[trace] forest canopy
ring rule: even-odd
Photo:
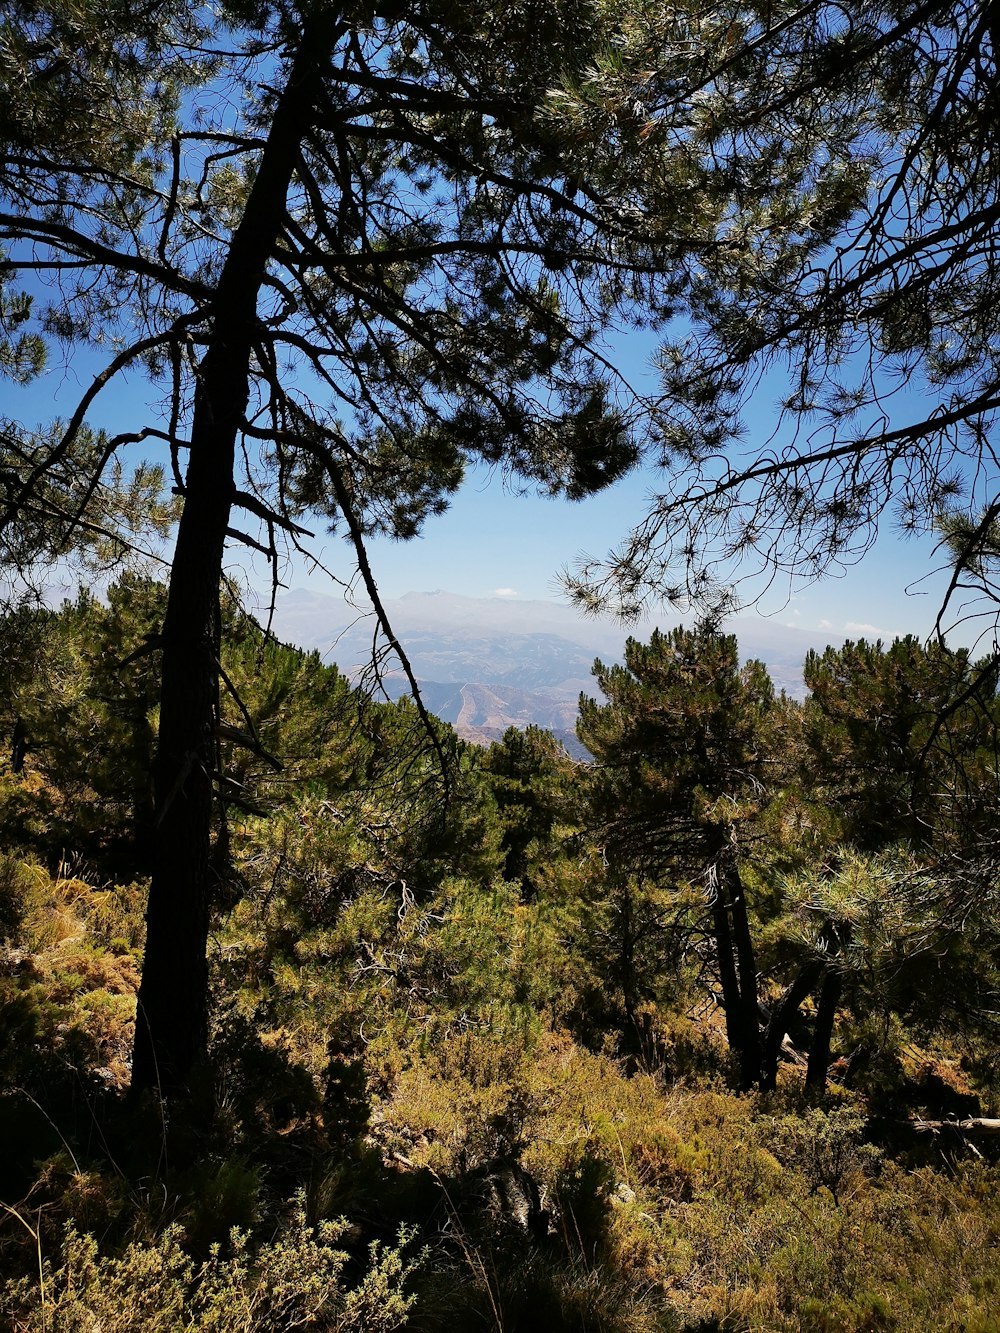
[[[746,583],[746,599],[777,577],[779,588],[840,570],[860,559],[890,522],[905,534],[933,536],[946,582],[938,629],[969,625],[989,643],[996,620],[996,527],[1000,470],[992,435],[1000,391],[997,357],[998,173],[995,116],[999,88],[996,17],[989,3],[817,4],[708,11],[730,33],[729,57],[719,66],[707,59],[689,111],[698,169],[710,184],[730,183],[733,202],[698,258],[685,298],[692,323],[687,336],[666,341],[661,356],[665,408],[663,489],[622,548],[579,569],[575,589],[586,605],[608,602],[630,611],[656,601],[664,588],[695,589],[708,573],[715,584]],[[770,185],[755,191],[760,164],[766,164]],[[754,406],[754,434],[744,439],[744,420]],[[681,42],[666,18],[663,41]]]

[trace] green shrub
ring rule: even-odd
[[[19,936],[24,919],[31,883],[31,875],[28,867],[12,857],[0,856],[0,944],[14,943]]]
[[[796,1114],[779,1118],[775,1121],[771,1149],[778,1160],[802,1174],[808,1182],[811,1192],[826,1187],[836,1206],[844,1182],[851,1174],[871,1168],[878,1162],[881,1154],[875,1146],[861,1142],[866,1119],[859,1109],[853,1106],[834,1106],[827,1110],[817,1107],[808,1108]]]
[[[18,1333],[176,1333],[180,1329],[211,1333],[282,1333],[295,1328],[314,1328],[327,1333],[389,1333],[406,1325],[414,1297],[404,1289],[421,1260],[406,1255],[413,1237],[401,1230],[396,1246],[371,1245],[367,1270],[356,1286],[347,1290],[342,1279],[348,1256],[338,1245],[344,1234],[344,1223],[324,1222],[310,1229],[300,1200],[282,1232],[272,1241],[254,1248],[248,1233],[234,1228],[225,1252],[216,1244],[203,1264],[197,1266],[184,1251],[180,1226],[169,1226],[153,1244],[131,1243],[120,1256],[102,1256],[93,1237],[80,1234],[71,1226],[66,1229],[58,1267],[44,1261],[38,1277],[5,1284],[3,1304]]]

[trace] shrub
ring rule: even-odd
[[[825,1108],[811,1107],[798,1114],[783,1117],[775,1121],[775,1132],[771,1147],[778,1160],[801,1173],[808,1182],[812,1193],[823,1187],[829,1190],[835,1205],[839,1205],[842,1185],[851,1174],[871,1168],[881,1156],[877,1147],[861,1142],[866,1118],[853,1106]]]
[[[71,1226],[66,1228],[58,1267],[44,1262],[39,1277],[6,1284],[3,1303],[18,1333],[135,1333],[175,1333],[180,1328],[209,1333],[284,1333],[292,1328],[320,1328],[326,1333],[390,1333],[405,1326],[414,1297],[403,1290],[421,1260],[406,1255],[413,1237],[401,1229],[396,1246],[371,1245],[367,1270],[358,1285],[347,1291],[342,1280],[348,1256],[339,1246],[346,1224],[326,1221],[310,1229],[300,1199],[282,1232],[272,1241],[255,1248],[248,1233],[234,1228],[225,1252],[216,1244],[203,1264],[196,1266],[184,1250],[180,1226],[169,1226],[153,1244],[131,1243],[120,1256],[101,1256],[94,1237],[80,1234]]]

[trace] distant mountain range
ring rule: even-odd
[[[440,591],[408,594],[384,603],[393,628],[409,659],[428,709],[452,724],[463,738],[485,744],[500,737],[508,727],[536,724],[555,732],[573,753],[581,753],[574,731],[579,694],[597,692],[590,670],[596,657],[608,663],[622,661],[625,637],[649,638],[654,622],[627,628],[612,620],[583,618],[571,605],[497,597],[478,599]],[[358,679],[371,664],[375,621],[364,607],[357,611],[335,596],[299,589],[279,598],[273,625],[278,638],[318,652],[352,678]],[[803,697],[802,666],[807,650],[843,641],[836,636],[802,631],[760,618],[741,617],[728,622],[725,629],[737,635],[742,659],[759,658],[768,668],[775,686],[795,697]],[[397,658],[389,657],[383,666],[383,687],[391,698],[406,693],[406,683]],[[663,629],[679,623],[679,619],[660,622]]]

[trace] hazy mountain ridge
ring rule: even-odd
[[[486,679],[493,684],[508,684],[523,689],[541,689],[560,685],[569,680],[588,680],[595,655],[555,634],[492,635],[473,633],[468,634],[427,631],[412,631],[405,634],[404,647],[418,675],[441,681],[467,682]]]
[[[386,612],[414,670],[428,708],[453,725],[464,738],[482,743],[498,739],[509,726],[541,725],[572,743],[580,692],[597,692],[590,672],[596,657],[610,663],[622,660],[626,637],[648,638],[655,625],[651,622],[627,628],[612,620],[583,618],[571,607],[560,603],[499,598],[475,599],[441,591],[411,594],[385,602]],[[371,615],[352,608],[338,597],[298,589],[279,599],[272,628],[280,639],[316,650],[354,679],[370,664],[374,629]],[[802,631],[760,618],[743,617],[728,623],[726,628],[738,636],[742,660],[758,657],[768,668],[776,688],[799,698],[803,696],[802,666],[807,650],[841,642],[840,637]],[[405,676],[390,660],[383,684],[391,698],[406,692]]]

